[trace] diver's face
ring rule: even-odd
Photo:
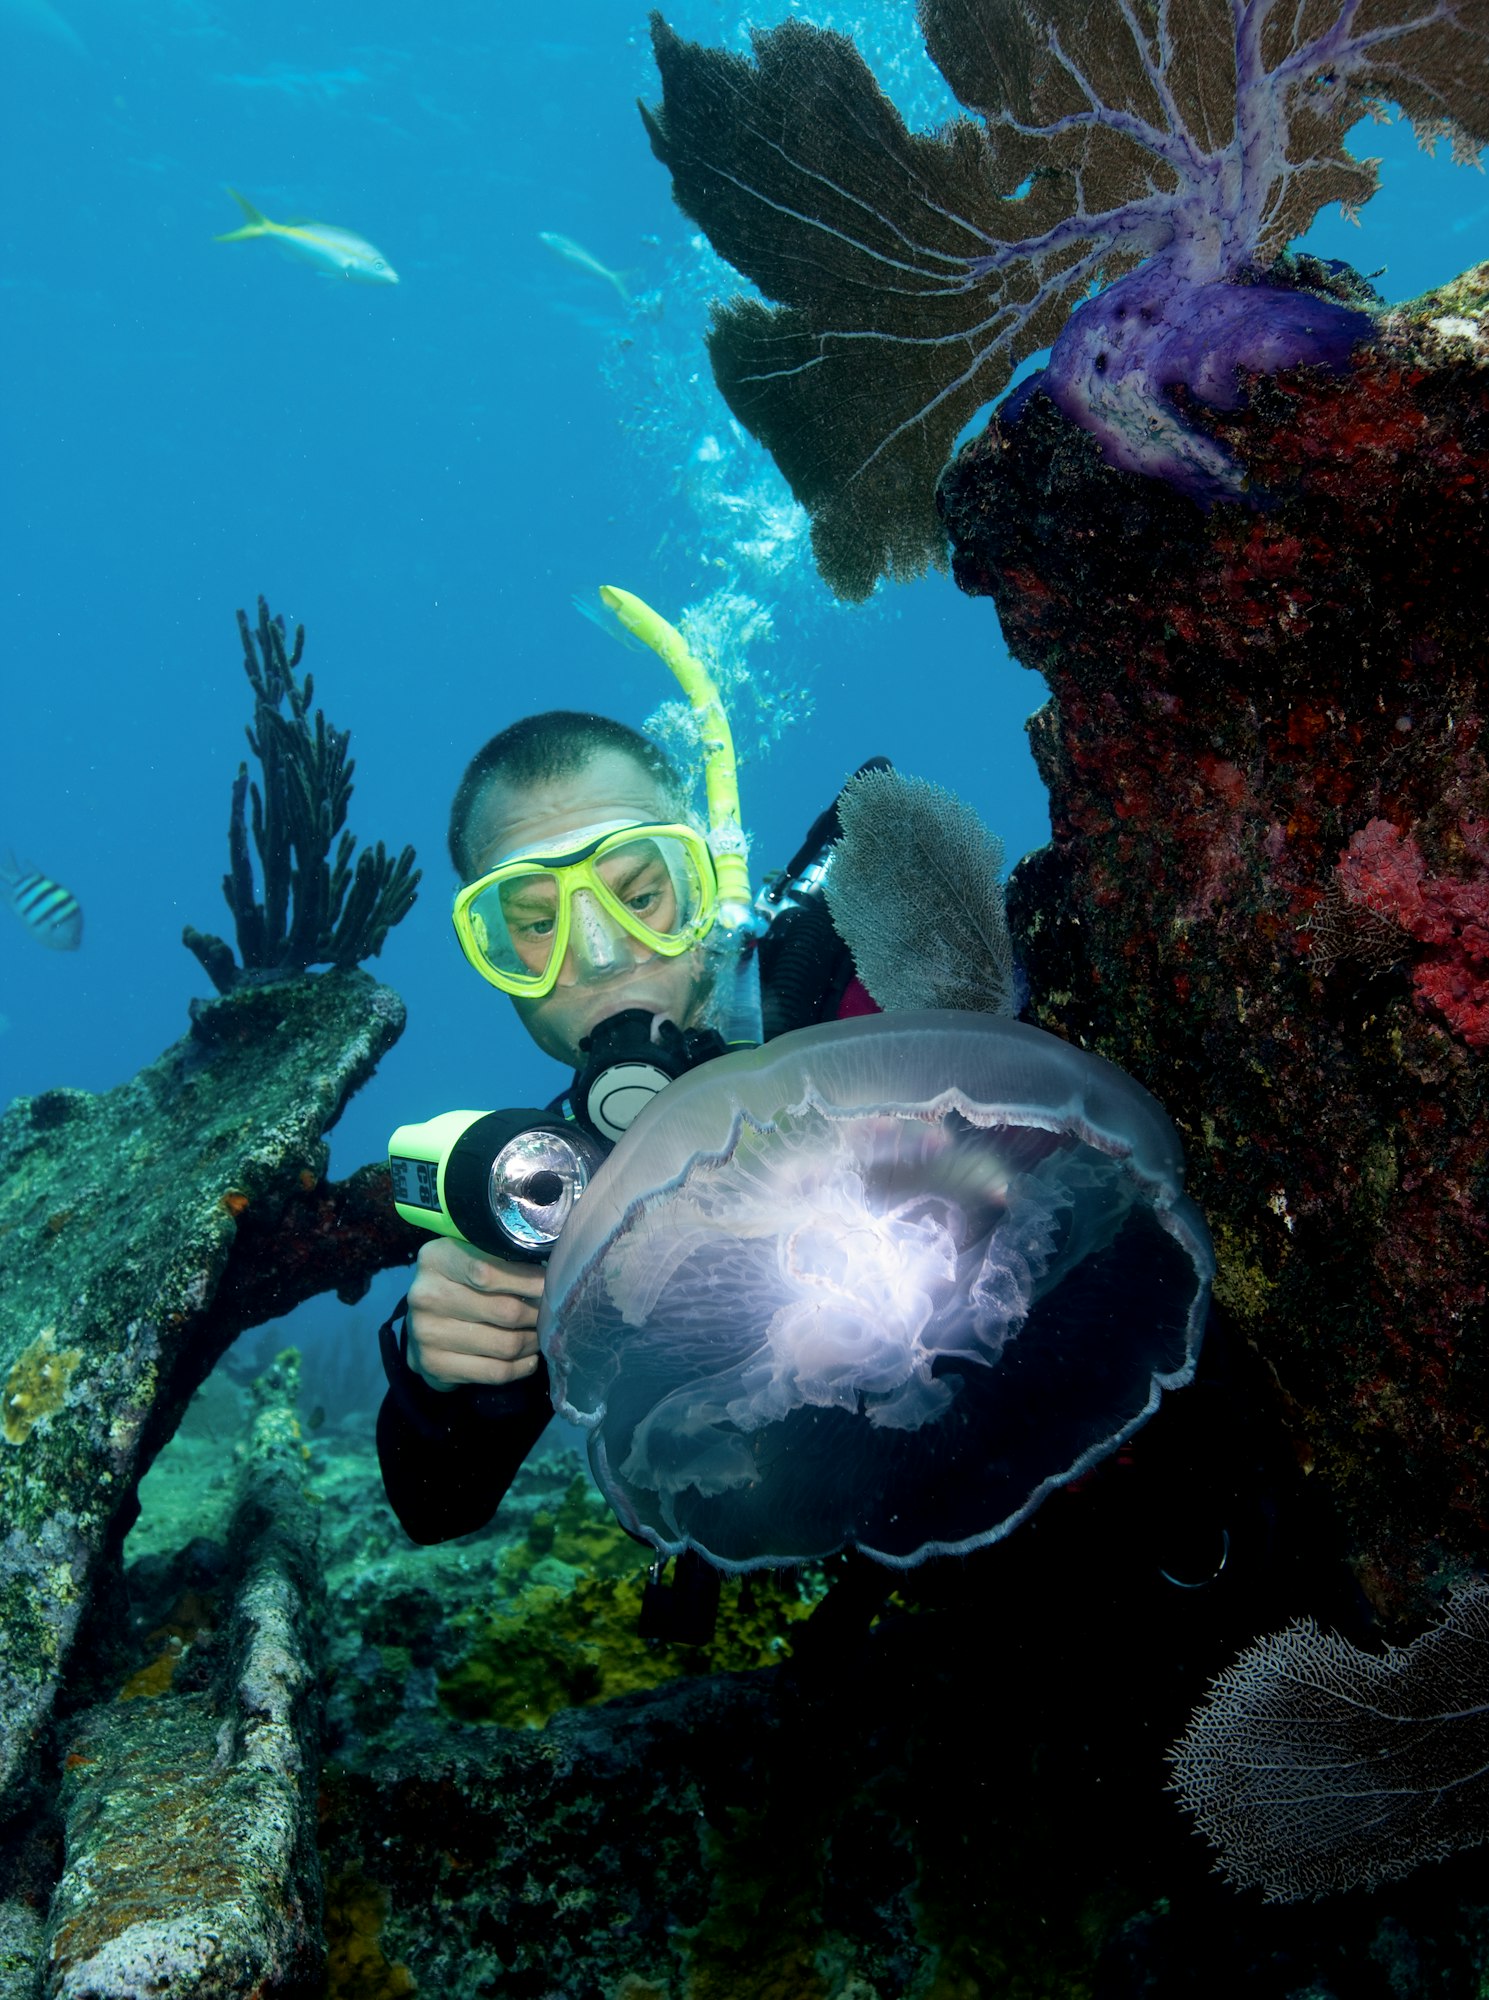
[[[634,1006],[667,1016],[683,1027],[696,1025],[710,985],[702,951],[696,949],[678,957],[664,958],[614,924],[586,891],[576,893],[574,931],[554,988],[541,998],[514,998],[513,1006],[538,1047],[572,1068],[582,1061],[578,1043],[602,1020]],[[561,853],[574,831],[608,823],[666,823],[673,816],[654,778],[620,750],[604,749],[567,777],[519,788],[494,780],[484,793],[473,829],[472,846],[478,875],[488,871],[513,854],[531,850]]]

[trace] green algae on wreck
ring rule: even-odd
[[[724,1583],[717,1632],[707,1647],[644,1639],[637,1629],[651,1552],[627,1536],[565,1442],[553,1437],[526,1459],[492,1524],[470,1536],[428,1548],[411,1544],[398,1528],[382,1490],[373,1443],[343,1430],[310,1442],[312,1487],[321,1505],[329,1608],[325,1632],[329,1755],[360,1772],[443,1752],[452,1742],[473,1741],[502,1726],[536,1732],[567,1707],[595,1705],[683,1677],[777,1666],[787,1663],[803,1623],[825,1592],[833,1564]],[[216,1505],[213,1454],[203,1439],[176,1440],[180,1491],[170,1499],[175,1518]],[[162,1522],[147,1515],[127,1547],[160,1550]]]
[[[724,1580],[716,1631],[705,1646],[675,1646],[639,1636],[647,1555],[618,1523],[583,1472],[573,1477],[557,1509],[534,1516],[524,1542],[504,1552],[497,1571],[505,1586],[496,1614],[466,1614],[470,1649],[437,1684],[444,1707],[460,1720],[539,1729],[560,1711],[650,1689],[684,1675],[748,1671],[782,1664],[790,1655],[790,1635],[825,1593],[827,1569],[823,1564]]]
[[[403,1028],[403,1003],[360,971],[260,984],[197,1007],[191,1031],[138,1076],[102,1095],[62,1089],[15,1103],[0,1120],[0,1381],[8,1381],[50,1328],[56,1352],[77,1356],[59,1398],[0,1440],[0,1800],[19,1773],[50,1708],[91,1595],[116,1557],[136,1483],[230,1334],[205,1326],[243,1216],[269,1220],[325,1166],[324,1133]]]

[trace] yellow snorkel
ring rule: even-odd
[[[613,586],[600,586],[600,598],[623,626],[661,658],[683,688],[697,720],[704,749],[709,843],[715,859],[720,889],[719,923],[733,933],[749,921],[753,905],[740,813],[736,763],[730,726],[713,678],[678,630],[635,595]]]
[[[739,802],[736,761],[729,722],[711,672],[691,650],[680,632],[636,595],[609,585],[598,588],[601,599],[625,629],[657,654],[679,682],[696,717],[703,746],[709,841],[719,879],[718,925],[741,951],[737,988],[725,1033],[729,1041],[760,1040],[758,974],[753,952],[745,949],[756,928]]]

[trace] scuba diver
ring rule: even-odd
[[[491,739],[471,760],[452,803],[448,850],[460,881],[452,921],[471,967],[512,1001],[521,1022],[539,1048],[582,1076],[594,1045],[616,1024],[655,1041],[661,1028],[685,1064],[799,1027],[877,1010],[832,924],[821,887],[828,853],[839,832],[835,803],[819,816],[789,866],[751,906],[729,730],[710,679],[671,627],[626,593],[606,590],[606,602],[667,661],[693,699],[704,745],[710,823],[703,827],[689,808],[687,783],[656,744],[623,724],[598,715],[557,711],[521,719]],[[378,1416],[377,1443],[387,1497],[410,1538],[426,1545],[469,1533],[488,1523],[553,1413],[536,1330],[544,1280],[543,1264],[495,1255],[446,1234],[423,1245],[398,1336],[396,1313],[382,1334],[389,1390]],[[573,1089],[550,1108],[572,1116]]]
[[[738,1045],[878,1010],[832,922],[824,884],[840,825],[836,800],[818,817],[783,874],[751,898],[728,724],[709,676],[672,627],[627,593],[605,590],[605,601],[663,658],[687,691],[699,723],[708,799],[706,821],[691,810],[686,779],[646,736],[603,716],[558,710],[521,719],[491,739],[470,762],[452,802],[448,848],[460,884],[451,914],[464,956],[477,974],[509,997],[533,1042],[575,1074],[541,1119],[595,1129],[593,1081],[618,1052],[658,1057],[663,1080]],[[414,1542],[431,1545],[487,1525],[554,1413],[537,1331],[545,1271],[537,1257],[496,1255],[452,1228],[423,1245],[404,1308],[381,1331],[389,1388],[376,1423],[384,1487],[397,1518]],[[1100,1489],[1095,1505],[1062,1499],[1021,1528],[1004,1570],[1101,1577],[1117,1597],[1151,1606],[1150,1590],[1198,1606],[1216,1583],[1271,1595],[1278,1473],[1244,1416],[1255,1400],[1232,1379],[1245,1361],[1235,1341],[1211,1337],[1194,1388],[1150,1425],[1134,1472],[1129,1451],[1078,1485]],[[697,1643],[711,1632],[719,1573],[692,1549],[678,1559],[668,1607],[656,1567],[643,1610],[642,1635]],[[897,1573],[855,1558],[811,1620],[818,1642],[833,1645],[835,1628],[860,1634],[888,1595]]]

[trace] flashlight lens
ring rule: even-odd
[[[548,1248],[555,1242],[591,1175],[590,1149],[578,1146],[566,1134],[539,1128],[521,1132],[499,1151],[492,1163],[489,1187],[490,1210],[497,1224],[515,1245],[528,1250]]]

